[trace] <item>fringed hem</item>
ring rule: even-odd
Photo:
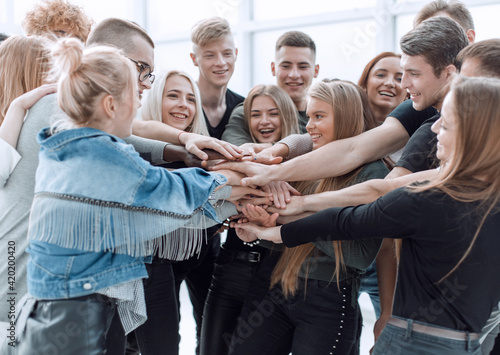
[[[28,240],[45,242],[65,248],[91,252],[101,252],[106,251],[140,257],[152,255],[157,252],[160,256],[173,260],[183,260],[200,251],[204,235],[206,221],[201,207],[188,216],[146,208],[129,206],[118,203],[51,193],[40,193],[35,196],[31,210]]]

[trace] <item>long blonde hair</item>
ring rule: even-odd
[[[366,130],[366,121],[364,115],[364,110],[369,110],[367,101],[363,101],[358,86],[348,81],[335,80],[318,82],[310,88],[309,97],[316,98],[331,104],[333,113],[334,140],[345,139],[359,134]],[[317,250],[312,243],[293,248],[286,248],[276,266],[271,279],[271,287],[280,282],[285,297],[295,294],[298,284],[298,275],[301,268],[308,258],[314,255]],[[341,176],[312,181],[298,183],[296,187],[301,193],[306,194],[336,190],[352,185],[361,169],[361,167]],[[345,267],[343,258],[341,241],[333,241],[335,256],[335,271],[332,277],[336,277],[337,282],[339,281],[341,268]],[[307,273],[310,268],[307,264]]]
[[[143,121],[154,121],[163,122],[162,117],[162,104],[164,88],[168,79],[173,76],[180,76],[186,78],[191,84],[195,97],[196,112],[192,122],[186,129],[186,131],[203,135],[209,136],[209,133],[203,113],[201,102],[201,97],[199,89],[193,78],[183,71],[173,70],[167,72],[163,72],[157,75],[156,80],[151,89],[147,94],[146,100],[140,110],[140,114]]]
[[[14,35],[5,40],[0,46],[0,124],[2,123],[6,113],[12,101],[19,96],[40,86],[44,83],[49,70],[49,52],[45,47],[44,40],[36,36],[28,37]]]
[[[265,85],[261,84],[253,87],[248,94],[248,95],[244,102],[244,112],[245,122],[250,132],[251,137],[254,143],[258,143],[255,138],[250,127],[250,121],[252,105],[255,98],[259,96],[268,96],[275,102],[280,116],[281,130],[281,139],[291,134],[299,133],[298,120],[295,106],[289,95],[281,88],[275,85]]]
[[[418,192],[436,188],[458,201],[469,203],[478,202],[478,211],[484,214],[468,248],[458,263],[442,278],[440,282],[453,273],[468,256],[488,215],[495,210],[500,198],[500,80],[495,78],[466,78],[459,75],[453,82],[450,90],[456,121],[456,134],[455,151],[450,160],[441,166],[441,170],[437,177],[428,184],[413,188],[413,191]]]

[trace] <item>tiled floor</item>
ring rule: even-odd
[[[180,333],[181,331],[180,355],[195,355],[195,323],[192,314],[192,309],[185,284],[183,284],[181,288],[180,298],[181,302],[181,316]],[[369,295],[363,293],[359,300],[360,305],[363,314],[364,324],[361,342],[361,348],[360,355],[366,355],[369,353],[369,349],[373,346],[373,325],[376,320],[372,305],[368,296]]]

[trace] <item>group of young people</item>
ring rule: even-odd
[[[416,16],[413,29],[400,39],[401,53],[381,52],[366,65],[357,84],[341,79],[341,71],[323,75],[339,79],[321,79],[314,40],[301,31],[288,31],[277,39],[271,70],[277,85],[255,85],[244,98],[228,89],[238,54],[228,22],[221,18],[204,19],[193,26],[191,60],[200,70],[196,81],[183,71],[154,72],[154,43],[140,25],[113,17],[94,25],[82,9],[63,0],[48,0],[36,6],[22,22],[27,36],[10,36],[0,46],[0,153],[0,240],[15,260],[16,282],[0,286],[3,299],[15,290],[14,307],[2,303],[0,319],[5,332],[2,352],[17,354],[130,354],[177,354],[179,350],[179,287],[186,281],[197,327],[197,354],[359,354],[362,319],[357,299],[360,292],[369,293],[377,316],[373,354],[490,354],[499,328],[500,285],[491,282],[497,269],[499,213],[500,45],[498,38],[475,43],[474,24],[469,10],[459,1],[432,0]],[[9,264],[1,265],[1,275],[10,275]],[[227,237],[221,246],[220,232],[227,228]]]

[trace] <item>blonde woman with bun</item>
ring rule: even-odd
[[[64,352],[70,354],[99,354],[105,352],[105,339],[112,318],[117,311],[126,334],[142,324],[147,319],[142,279],[147,276],[143,258],[161,249],[173,259],[193,254],[201,246],[202,236],[195,233],[188,240],[173,232],[192,224],[197,225],[209,223],[205,217],[219,221],[213,205],[222,193],[231,201],[235,192],[222,185],[240,180],[240,176],[227,172],[220,174],[208,173],[200,169],[187,169],[181,172],[173,172],[152,166],[121,139],[130,135],[139,101],[136,66],[116,48],[101,46],[85,48],[78,39],[61,39],[53,50],[53,76],[58,78],[58,102],[67,117],[40,132],[37,138],[41,148],[29,229],[28,298],[18,319],[27,321],[17,324],[18,339],[10,339],[8,349],[23,354],[60,348],[64,342]],[[52,334],[65,334],[64,341]]]

